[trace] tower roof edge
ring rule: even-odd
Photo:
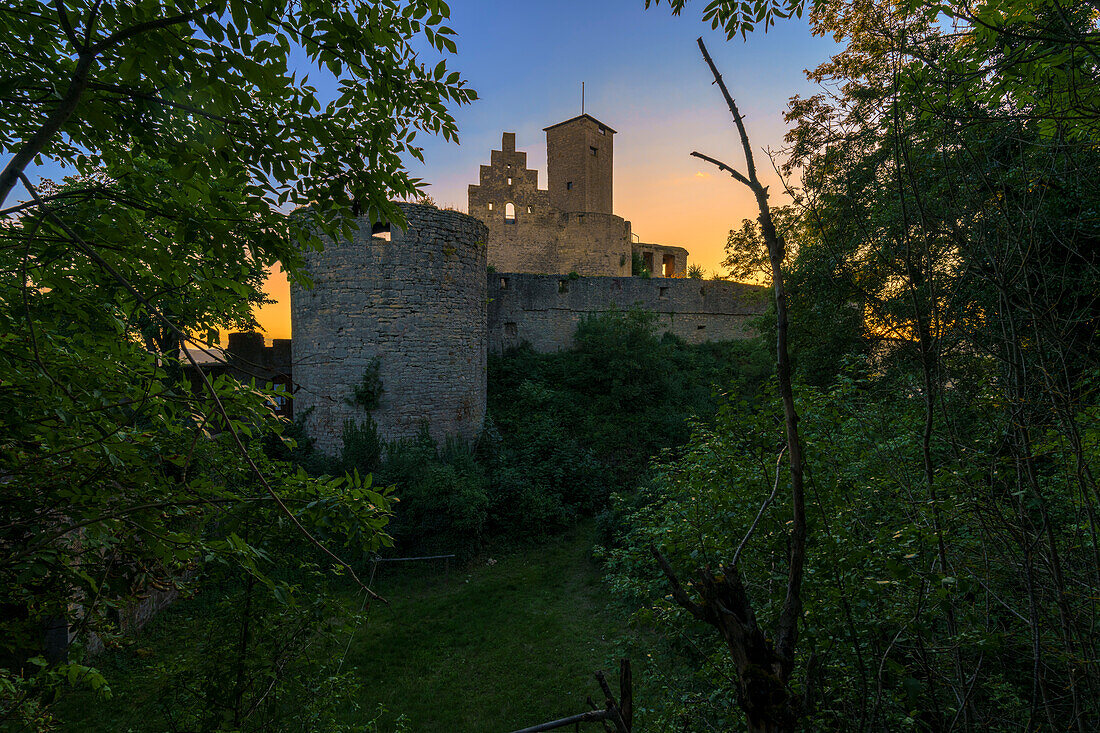
[[[614,134],[618,133],[614,129],[598,120],[591,115],[585,113],[542,129],[544,132],[581,119],[586,118]]]

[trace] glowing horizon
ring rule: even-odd
[[[780,150],[786,129],[783,117],[790,96],[817,92],[802,72],[826,59],[836,48],[831,40],[813,37],[805,21],[784,21],[767,33],[751,33],[746,41],[727,41],[689,12],[677,18],[660,8],[645,11],[642,0],[611,0],[595,5],[577,0],[564,0],[552,6],[507,3],[503,0],[452,3],[452,25],[458,33],[459,51],[453,62],[479,93],[479,102],[453,111],[463,144],[455,146],[434,138],[423,139],[425,163],[409,160],[409,172],[428,183],[425,191],[439,206],[467,210],[467,185],[477,182],[479,166],[489,162],[490,149],[499,149],[502,132],[516,132],[518,149],[528,153],[528,167],[539,171],[539,186],[546,187],[545,139],[542,128],[575,116],[581,111],[581,81],[586,82],[585,111],[615,129],[614,213],[631,222],[632,230],[645,242],[686,247],[689,264],[702,265],[708,277],[721,266],[728,231],[757,214],[753,195],[730,176],[689,155],[695,149],[740,168],[744,161],[727,109],[699,55],[695,39],[702,35],[746,118],[762,180],[772,188],[774,204],[787,200],[763,150]],[[255,310],[267,338],[290,338],[289,287],[280,271],[269,276],[265,290],[274,303]],[[550,59],[550,63],[527,62],[523,59]]]

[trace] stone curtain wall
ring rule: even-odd
[[[347,403],[373,359],[380,359],[381,406],[371,413],[386,440],[414,437],[425,423],[436,441],[453,434],[471,440],[482,429],[486,406],[486,226],[471,216],[421,205],[401,204],[409,225],[405,232],[393,226],[389,241],[371,233],[371,224],[364,219],[351,241],[327,242],[323,252],[308,252],[306,267],[315,284],[311,290],[291,286],[293,371],[296,385],[295,413],[301,415],[311,408],[305,426],[320,450],[330,454],[339,453],[344,419],[365,420],[365,410]]]
[[[495,354],[527,341],[538,352],[550,352],[570,347],[578,323],[585,315],[602,312],[614,307],[624,310],[636,305],[658,313],[658,329],[675,334],[689,343],[747,338],[755,335],[747,321],[766,310],[770,290],[764,287],[728,282],[678,278],[585,277],[573,279],[558,275],[537,275],[518,273],[490,273],[488,277],[488,329],[489,347]]]

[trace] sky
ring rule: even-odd
[[[734,179],[690,155],[694,149],[743,169],[743,159],[730,114],[694,42],[701,35],[744,116],[763,180],[772,187],[774,201],[782,201],[781,188],[763,151],[781,149],[786,128],[783,118],[790,96],[817,92],[803,74],[838,50],[832,40],[812,36],[805,20],[781,21],[773,28],[729,41],[700,19],[706,0],[693,0],[681,16],[672,16],[666,4],[646,10],[644,0],[452,0],[450,25],[457,31],[458,53],[448,61],[478,93],[479,101],[452,110],[458,124],[460,145],[420,135],[426,162],[409,159],[409,171],[429,184],[427,192],[438,205],[466,209],[468,184],[476,183],[480,164],[488,164],[490,150],[500,148],[502,131],[516,132],[517,149],[528,152],[528,167],[539,170],[540,187],[546,187],[544,128],[581,113],[581,83],[585,83],[585,111],[615,129],[614,212],[628,220],[642,241],[688,248],[690,264],[702,265],[709,274],[719,268],[728,231],[756,213],[752,194]],[[277,303],[260,309],[257,316],[269,339],[290,337],[289,297],[285,278],[277,273],[268,281],[267,292]],[[324,75],[310,74],[316,84]]]
[[[479,165],[489,163],[489,151],[500,148],[502,131],[516,132],[518,149],[528,152],[528,167],[539,170],[540,187],[546,187],[544,128],[581,113],[581,83],[585,83],[585,111],[615,129],[614,209],[643,241],[687,247],[690,263],[700,264],[709,274],[719,268],[728,231],[757,212],[750,192],[724,173],[689,155],[695,149],[743,169],[743,159],[730,114],[694,42],[701,35],[744,116],[761,175],[777,200],[781,188],[763,151],[782,149],[786,125],[782,117],[791,96],[817,92],[804,74],[838,50],[832,40],[812,36],[806,21],[781,21],[772,29],[729,41],[700,19],[705,0],[697,0],[676,18],[665,5],[645,10],[644,0],[453,0],[450,25],[457,31],[458,53],[448,64],[463,74],[480,98],[474,104],[453,110],[459,129],[460,145],[427,139],[424,165],[412,160],[410,171],[430,184],[427,191],[438,205],[467,210],[467,185],[477,182]],[[284,279],[277,275],[269,281],[269,292],[279,303],[260,310],[259,317],[269,339],[289,337],[289,301]]]

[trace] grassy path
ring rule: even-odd
[[[353,641],[346,660],[387,709],[404,713],[410,731],[508,731],[585,710],[584,696],[597,692],[592,675],[597,668],[613,669],[613,642],[623,630],[606,608],[607,596],[598,567],[588,559],[589,533],[579,530],[562,540],[462,572],[417,579],[406,576],[379,577],[378,590],[391,601],[391,607],[375,606],[367,625]]]
[[[367,620],[350,639],[342,668],[363,682],[359,713],[343,721],[349,730],[406,731],[413,733],[502,733],[586,710],[585,696],[600,697],[592,675],[597,669],[616,670],[615,643],[626,631],[620,619],[606,608],[608,597],[599,568],[589,557],[591,530],[585,526],[546,543],[449,572],[383,564],[374,585],[391,605],[374,604]],[[130,650],[117,652],[101,661],[116,693],[111,702],[95,701],[90,694],[75,694],[58,706],[63,731],[163,731],[166,723],[152,681],[158,659],[178,653],[188,655],[202,617],[183,603],[167,611]],[[365,725],[381,705],[385,710],[374,729]],[[344,653],[344,641],[332,654]]]

